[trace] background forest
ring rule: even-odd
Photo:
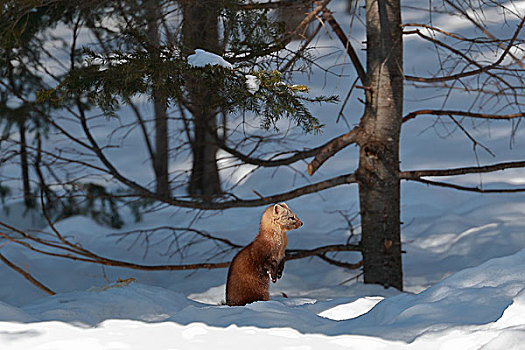
[[[517,347],[525,332],[522,309],[525,190],[523,139],[523,34],[525,1],[320,1],[286,0],[265,2],[213,1],[115,1],[3,0],[0,25],[0,126],[1,261],[0,321],[0,343],[23,349],[37,342],[55,344],[55,330],[72,340],[95,333],[101,348],[111,348],[107,331],[120,330],[132,339],[152,338],[154,324],[141,324],[143,335],[129,333],[136,321],[159,322],[160,343],[199,348],[192,333],[208,344],[214,339],[248,341],[247,333],[266,338],[269,327],[275,334],[260,344],[296,339],[301,344],[332,343],[338,346],[414,347],[458,341],[475,348]],[[222,306],[227,266],[234,254],[255,237],[264,207],[284,200],[305,224],[290,234],[283,278],[271,288],[272,301],[239,308]],[[67,324],[32,323],[50,320],[100,327],[91,330],[63,329]],[[37,327],[38,337],[10,336]],[[121,345],[139,349],[141,340],[125,340]],[[104,320],[127,319],[122,324]]]

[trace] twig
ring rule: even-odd
[[[423,179],[411,179],[409,180],[424,183],[430,185],[441,187],[446,187],[464,191],[472,192],[485,193],[518,193],[525,192],[525,188],[505,189],[488,189],[476,187],[471,187],[454,184],[447,183],[434,181]]]
[[[363,262],[362,260],[356,263],[348,263],[329,258],[324,254],[319,254],[318,257],[330,264],[333,265],[344,268],[353,270],[358,269],[363,266]]]
[[[293,250],[295,249],[286,250],[286,261],[299,259],[311,256],[318,255],[328,252],[341,251],[361,251],[361,246],[358,244],[346,244],[342,245],[330,245],[309,250]]]
[[[367,82],[366,73],[353,47],[347,37],[338,23],[333,16],[330,10],[325,8],[323,11],[323,17],[328,23],[332,28],[335,33],[343,45],[355,68],[359,78],[362,84],[366,86]]]
[[[448,116],[468,138],[472,141],[475,155],[477,160],[478,158],[476,150],[476,147],[479,146],[482,148],[493,157],[497,156],[487,147],[476,140],[457,120],[450,115]]]
[[[358,274],[338,284],[341,285],[342,285],[349,282],[353,280],[356,280],[363,275],[364,275],[364,272],[362,272]]]
[[[15,271],[20,274],[27,280],[46,293],[50,295],[55,295],[56,293],[34,278],[30,273],[25,271],[19,267],[17,266],[7,259],[1,254],[0,255],[0,260],[9,267]]]

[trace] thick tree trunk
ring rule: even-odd
[[[206,80],[188,76],[186,82],[190,111],[193,116],[193,137],[191,141],[193,157],[192,169],[188,191],[191,196],[208,200],[222,193],[216,155],[217,151],[216,141],[217,133],[217,110],[210,106],[216,105],[213,100],[217,99],[214,93],[208,86]],[[184,51],[186,55],[191,54],[198,48],[211,52],[219,53],[218,21],[219,10],[217,1],[204,1],[200,2],[183,2],[183,13],[184,21],[182,30]]]
[[[162,82],[162,77],[154,77],[153,81],[154,85],[152,95],[154,107],[155,145],[155,150],[153,162],[156,184],[156,193],[164,197],[169,197],[170,195],[168,170],[169,158],[167,102],[166,98],[162,91],[156,85]],[[159,22],[160,18],[160,14],[158,1],[150,0],[145,3],[147,26],[147,33],[150,44],[154,47],[159,47],[160,43]]]
[[[360,123],[361,133],[359,140],[360,154],[358,172],[360,205],[362,228],[362,241],[364,276],[365,283],[374,283],[389,287],[403,289],[400,230],[400,191],[399,168],[399,143],[403,102],[402,41],[400,7],[400,0],[366,0],[367,41],[367,95],[365,113]]]

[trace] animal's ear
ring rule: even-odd
[[[279,204],[282,205],[280,206],[287,208],[285,209],[289,209],[289,208],[286,203],[283,202]]]
[[[273,208],[273,213],[274,215],[278,215],[284,210],[285,210],[281,204],[275,204]]]

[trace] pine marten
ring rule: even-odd
[[[267,207],[262,216],[259,232],[254,241],[242,249],[233,259],[228,272],[226,288],[226,304],[232,306],[238,306],[257,301],[269,301],[269,278],[274,283],[281,277],[284,267],[284,258],[287,241],[286,232],[301,227],[302,223],[284,202]]]

